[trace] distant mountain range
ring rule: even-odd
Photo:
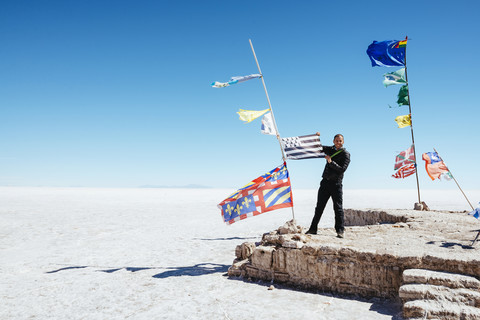
[[[141,188],[176,188],[195,189],[204,189],[213,188],[209,186],[208,186],[193,184],[188,184],[190,185],[178,186],[173,186],[155,185],[145,185],[138,187]]]

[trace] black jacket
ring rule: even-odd
[[[322,177],[327,180],[332,181],[338,182],[342,182],[344,174],[350,162],[350,153],[344,148],[342,148],[343,151],[337,154],[332,158],[332,162],[326,164]],[[323,146],[323,151],[325,154],[330,156],[337,152],[336,148],[333,146]]]

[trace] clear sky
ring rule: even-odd
[[[352,161],[344,180],[344,188],[416,188],[415,175],[400,181],[392,178],[395,154],[411,146],[410,128],[397,129],[394,117],[408,113],[408,107],[394,108],[399,86],[383,87],[383,74],[397,69],[372,67],[365,51],[371,42],[409,37],[407,52],[408,75],[421,189],[456,188],[455,182],[431,181],[426,174],[421,153],[437,149],[463,188],[476,190],[480,175],[475,164],[480,157],[478,123],[480,114],[478,96],[480,1],[404,1],[400,2],[342,1],[53,1],[3,1],[0,12],[0,186],[49,186],[134,187],[146,185],[180,186],[192,184],[235,189],[282,163],[279,145],[275,137],[260,134],[260,118],[249,124],[241,123],[236,112],[239,108],[260,110],[268,107],[261,80],[256,79],[217,90],[209,85],[214,81],[227,82],[230,77],[258,73],[248,40],[252,39],[268,90],[281,136],[288,137],[321,132],[322,143],[330,146],[335,133],[343,133]],[[325,159],[287,161],[294,188],[318,188]]]

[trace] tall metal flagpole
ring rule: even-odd
[[[273,122],[276,132],[276,136],[279,143],[282,154],[283,161],[285,162],[286,160],[283,148],[281,142],[280,137],[276,123],[275,118],[271,104],[268,93],[266,87],[263,75],[258,62],[253,46],[252,42],[249,38],[249,41],[259,72],[262,76],[261,78],[262,82],[265,92],[269,107],[270,111],[272,114],[272,118]]]
[[[418,170],[416,155],[414,136],[413,129],[413,124],[411,106],[411,101],[409,92],[410,92],[407,73],[407,62],[406,47],[405,50],[405,80],[407,84],[408,105],[409,109],[410,118],[411,124],[410,123],[412,142],[414,154],[414,157],[416,169],[415,171],[416,175],[417,188],[418,198],[418,203],[421,204],[420,191],[419,185]],[[405,40],[407,40],[407,46],[408,44],[408,36],[406,36]]]
[[[271,104],[267,90],[264,79],[263,74],[259,65],[258,59],[257,59],[251,39],[249,39],[249,42],[256,62],[259,73],[260,74],[262,75],[261,78],[264,89],[268,103],[271,114],[272,114],[272,118],[274,126],[276,133],[277,140],[278,140],[282,155],[282,160],[283,158],[284,163],[286,163],[286,159],[285,155],[280,138],[279,132],[276,123],[275,118]],[[292,211],[293,219],[295,219],[295,215],[294,213],[293,202],[292,205]]]

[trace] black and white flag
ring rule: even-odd
[[[315,134],[310,135],[285,138],[281,138],[283,147],[286,155],[287,159],[293,159],[297,160],[301,159],[318,158],[324,158],[325,156],[319,136]]]

